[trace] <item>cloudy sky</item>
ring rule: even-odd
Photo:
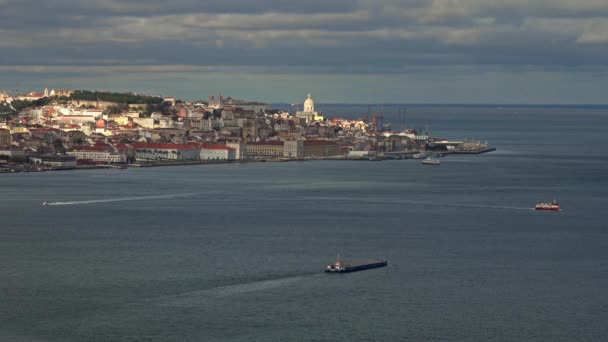
[[[602,0],[269,0],[0,0],[0,89],[11,92],[58,88],[134,91],[193,99],[219,92],[237,97],[277,102],[298,102],[310,91],[318,102],[395,103],[608,103],[608,0]]]

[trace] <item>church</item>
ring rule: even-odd
[[[315,106],[314,101],[310,94],[309,94],[303,105],[303,111],[297,111],[296,116],[298,118],[306,119],[306,123],[312,123],[318,121],[323,121],[324,117],[315,111]]]

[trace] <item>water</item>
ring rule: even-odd
[[[452,139],[471,137],[487,140],[499,150],[482,156],[447,156],[439,167],[429,167],[412,160],[373,162],[328,161],[167,167],[146,169],[77,171],[0,175],[0,341],[275,341],[296,340],[331,341],[602,341],[608,334],[608,228],[603,213],[608,207],[608,158],[603,150],[608,116],[594,108],[477,108],[441,107],[408,109],[409,122],[430,126],[432,133]],[[343,275],[327,275],[319,272],[339,254],[354,262],[378,257],[389,259],[389,267]],[[555,197],[563,204],[563,212],[536,212],[528,208],[538,201]],[[42,201],[62,205],[41,206]]]

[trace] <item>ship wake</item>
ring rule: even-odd
[[[249,282],[245,282],[236,284],[215,287],[201,290],[191,291],[175,295],[164,296],[153,300],[154,304],[162,306],[172,306],[185,307],[198,306],[210,299],[219,299],[227,297],[269,290],[291,285],[311,278],[323,276],[315,272],[314,274],[293,276],[280,278]]]
[[[164,199],[184,197],[189,197],[194,196],[199,194],[197,193],[187,193],[183,194],[176,194],[158,195],[144,196],[126,197],[103,199],[95,199],[75,201],[65,201],[47,202],[43,202],[43,205],[50,206],[58,206],[81,205],[103,203],[121,202],[126,201],[138,201],[147,200]]]
[[[322,197],[305,197],[300,199],[322,201],[356,202],[366,204],[406,205],[429,207],[437,207],[437,206],[449,208],[459,208],[482,209],[513,210],[534,210],[534,207],[523,207],[503,205],[488,205],[469,203],[443,203],[423,201],[403,200],[397,200],[393,201],[389,200],[377,200],[366,198],[338,197],[334,196],[326,196]]]

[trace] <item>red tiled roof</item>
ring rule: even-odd
[[[38,93],[33,92],[23,95],[19,95],[22,97],[44,97],[44,94],[42,93]]]
[[[224,145],[218,144],[202,144],[199,146],[203,149],[207,149],[222,150],[230,150],[230,148]]]
[[[108,145],[104,145],[98,144],[100,145],[90,146],[81,146],[75,147],[74,146],[73,151],[93,151],[104,152],[108,150],[109,146]]]
[[[122,150],[128,149],[132,148],[132,146],[127,144],[116,144],[114,145],[117,149]]]

